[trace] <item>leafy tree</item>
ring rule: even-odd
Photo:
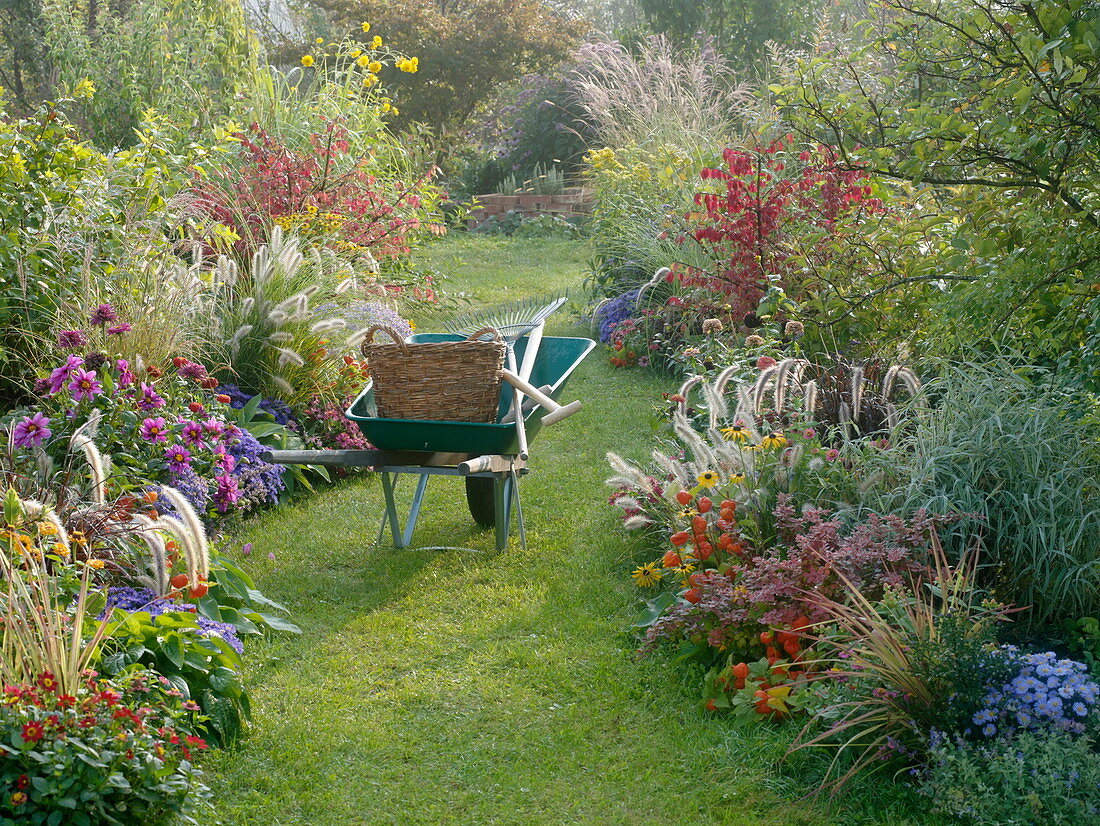
[[[925,187],[923,255],[900,263],[876,291],[937,282],[945,297],[936,315],[959,332],[958,339],[930,333],[942,346],[1009,335],[1033,357],[1074,366],[1089,318],[1083,311],[1100,277],[1100,18],[1100,5],[1082,0],[882,0],[872,8],[873,18],[845,34],[833,27],[811,54],[790,63],[786,83],[772,87],[799,131],[838,146],[849,164],[864,166],[877,175]]]
[[[423,122],[441,133],[455,132],[496,88],[531,72],[539,71],[563,61],[588,27],[584,21],[563,16],[540,0],[307,0],[327,13],[335,32],[357,30],[362,22],[371,23],[371,35],[377,34],[420,60],[417,73],[396,73],[384,79],[388,88],[395,90],[402,123]]]
[[[761,58],[769,41],[790,46],[802,44],[808,37],[822,4],[819,0],[637,0],[640,8],[654,31],[668,36],[679,43],[692,42],[701,33],[712,36],[719,51],[743,67],[753,66]]]

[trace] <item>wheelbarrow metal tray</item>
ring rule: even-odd
[[[375,447],[385,450],[398,450],[465,453],[476,455],[508,455],[519,453],[518,437],[514,423],[499,423],[511,407],[514,392],[509,384],[502,383],[496,424],[425,420],[391,419],[378,417],[372,382],[368,383],[346,412],[347,417],[358,425],[362,433]],[[535,387],[550,386],[549,397],[558,400],[568,378],[596,344],[591,339],[568,337],[543,337],[534,364],[530,381]],[[529,441],[537,434],[546,411],[541,407],[536,407],[525,416],[526,433]],[[407,339],[412,343],[462,340],[461,336],[446,334],[416,334]],[[521,363],[528,340],[522,337],[514,344],[517,363]]]

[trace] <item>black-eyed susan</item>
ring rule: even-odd
[[[663,577],[663,573],[654,561],[640,566],[633,571],[632,576],[636,584],[640,587],[652,587],[657,585]]]
[[[737,484],[739,485],[744,483],[746,477],[742,474],[735,474],[730,477],[729,482],[733,484]]]
[[[781,448],[787,445],[788,441],[784,435],[778,431],[774,431],[761,440],[760,447],[769,449],[774,448]]]
[[[699,487],[704,489],[716,487],[719,483],[719,477],[716,472],[708,470],[700,474],[697,478],[697,482]]]
[[[750,437],[750,433],[746,426],[741,422],[736,422],[732,425],[721,429],[720,431],[727,440],[743,443],[747,441]]]

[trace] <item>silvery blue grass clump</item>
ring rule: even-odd
[[[991,688],[986,696],[983,707],[973,715],[972,721],[982,735],[989,737],[1013,733],[1018,730],[1057,730],[1075,734],[1084,734],[1093,718],[1100,695],[1100,684],[1090,679],[1086,664],[1068,659],[1061,659],[1053,652],[1020,655],[1015,646],[1003,646],[1004,654],[1017,660],[1019,666],[1016,675],[1003,686]]]

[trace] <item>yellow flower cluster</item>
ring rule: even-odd
[[[414,57],[409,58],[404,58],[396,62],[396,67],[403,72],[414,73],[418,71],[418,58]]]
[[[338,231],[347,218],[338,214],[329,212],[320,212],[314,204],[306,205],[305,212],[296,213],[275,217],[273,221],[285,231],[293,230],[309,235],[326,235]]]

